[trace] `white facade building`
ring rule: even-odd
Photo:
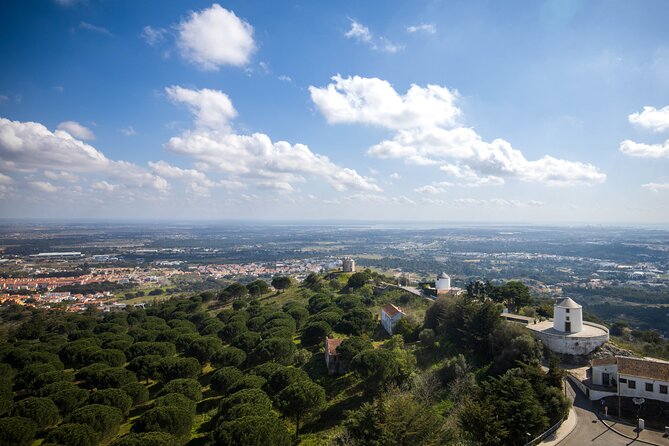
[[[437,277],[437,279],[435,283],[435,287],[438,294],[436,295],[449,293],[451,289],[451,280],[450,276],[443,272]]]
[[[583,329],[582,306],[578,304],[570,298],[567,297],[563,300],[554,306],[554,325],[555,330],[567,333],[580,333]]]
[[[382,307],[381,312],[381,322],[384,328],[388,332],[389,336],[393,334],[393,328],[395,325],[405,314],[402,309],[392,304],[387,304]]]
[[[528,326],[533,336],[541,341],[547,348],[555,353],[573,355],[587,355],[609,340],[609,332],[607,328],[601,325],[589,322],[584,322],[582,316],[582,307],[571,299],[567,297],[554,305],[554,320],[542,321]]]
[[[613,394],[632,398],[637,397],[669,402],[669,362],[629,357],[611,357],[607,358],[591,360],[590,377],[591,383],[596,386],[608,387],[611,396]]]

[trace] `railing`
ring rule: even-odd
[[[533,439],[524,445],[525,446],[532,446],[537,444],[556,431],[561,425],[564,422],[565,418],[564,415],[560,420],[547,430],[537,437]]]

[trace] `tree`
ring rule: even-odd
[[[81,407],[72,412],[65,420],[69,423],[76,423],[87,424],[96,432],[100,434],[103,440],[111,438],[118,431],[119,427],[123,420],[123,416],[120,410],[114,407],[97,404],[92,404]]]
[[[114,441],[110,446],[173,446],[179,442],[174,436],[164,432],[146,432],[144,433],[130,433]]]
[[[222,399],[219,408],[219,416],[225,418],[229,418],[230,412],[234,407],[242,404],[251,403],[264,408],[268,411],[271,411],[272,404],[270,399],[264,391],[255,388],[253,389],[245,389],[234,393],[227,397]]]
[[[280,291],[289,288],[292,282],[291,278],[288,276],[276,276],[272,279],[271,283],[272,287]]]
[[[224,395],[228,393],[228,390],[233,384],[244,376],[243,372],[235,367],[222,367],[212,373],[210,381],[211,388]]]
[[[203,336],[202,338],[196,339],[186,348],[185,353],[188,356],[196,358],[202,364],[208,363],[215,354],[222,349],[222,342],[218,337],[210,336]]]
[[[372,343],[368,339],[358,336],[352,336],[345,339],[337,348],[337,355],[339,359],[349,363],[355,356],[364,351],[372,349]]]
[[[122,351],[114,349],[105,349],[96,351],[91,357],[91,360],[94,362],[106,363],[111,367],[118,367],[123,366],[126,362],[126,356]]]
[[[181,378],[197,378],[201,372],[201,365],[198,359],[192,357],[188,358],[174,357],[167,357],[159,360],[155,367],[156,375],[164,382]]]
[[[76,387],[63,390],[54,393],[48,396],[56,405],[63,416],[69,414],[76,409],[86,404],[89,396],[89,392],[83,389]]]
[[[101,370],[95,374],[90,382],[92,386],[100,389],[109,388],[119,388],[129,383],[137,382],[136,376],[132,371],[119,367],[114,367]]]
[[[486,292],[487,290],[486,283],[478,279],[474,281],[470,281],[466,287],[467,293],[467,297],[472,300],[484,301],[487,296]]]
[[[271,416],[248,416],[220,423],[213,433],[214,444],[225,446],[289,446],[291,442],[290,436],[283,422],[275,417]]]
[[[128,348],[128,354],[131,359],[133,359],[139,356],[154,355],[158,355],[163,357],[172,356],[177,352],[174,344],[167,342],[137,342]]]
[[[245,286],[237,282],[234,282],[226,287],[219,295],[219,300],[224,302],[228,302],[231,300],[235,300],[240,299],[248,295],[249,291]]]
[[[303,346],[311,346],[319,344],[323,342],[328,335],[332,332],[332,328],[327,322],[323,321],[317,321],[308,324],[304,328],[301,337],[301,342]]]
[[[366,350],[354,357],[351,366],[354,371],[364,380],[369,390],[378,390],[391,383],[399,380],[403,375],[401,364],[398,358],[397,352],[383,349],[374,349],[370,350]]]
[[[139,383],[128,383],[120,388],[132,399],[132,405],[137,406],[142,404],[148,401],[149,397],[149,392],[147,388],[143,385]]]
[[[301,328],[305,323],[309,316],[309,312],[305,307],[301,306],[293,306],[283,310],[288,314],[295,320],[296,326],[297,328]]]
[[[224,347],[219,351],[214,354],[211,362],[219,366],[231,366],[238,367],[242,365],[246,359],[246,353],[242,349],[234,347]]]
[[[371,332],[376,327],[377,323],[372,313],[367,309],[363,307],[356,307],[345,313],[341,321],[337,325],[337,330],[343,333],[356,335],[360,335]]]
[[[162,394],[175,393],[180,393],[194,401],[200,401],[202,398],[201,386],[198,381],[191,379],[176,379],[167,383],[163,388],[161,392]]]
[[[156,407],[142,414],[135,423],[133,427],[133,432],[150,432],[154,431],[161,432],[165,432],[180,438],[185,438],[189,436],[191,430],[193,415],[187,410],[183,408],[171,406]]]
[[[48,428],[58,423],[60,417],[58,408],[52,400],[48,398],[29,397],[14,404],[13,413],[16,416],[27,418],[32,420],[38,426],[42,429]]]
[[[15,416],[13,417],[0,418],[0,444],[10,446],[30,446],[32,443],[37,431],[37,426],[34,421],[28,418]]]
[[[133,404],[133,399],[120,389],[103,389],[92,393],[89,398],[89,402],[92,404],[100,404],[118,408],[122,412],[124,416],[127,416]]]
[[[258,279],[246,285],[248,291],[251,296],[256,297],[260,296],[269,292],[269,287],[264,280]]]
[[[253,352],[252,358],[259,363],[272,360],[285,365],[291,364],[296,350],[296,346],[291,339],[283,338],[269,338],[260,342],[260,343]]]
[[[195,401],[180,393],[169,393],[155,399],[152,407],[165,407],[163,406],[179,407],[187,410],[194,415],[195,414],[197,405]]]
[[[359,288],[365,285],[371,278],[370,274],[365,271],[363,272],[357,272],[351,275],[348,280],[347,285],[350,288]]]
[[[281,391],[277,397],[277,405],[280,411],[285,415],[294,418],[296,422],[296,438],[299,438],[300,421],[305,415],[314,413],[321,409],[325,402],[325,392],[323,388],[310,380],[306,380],[291,384]]]
[[[242,390],[256,388],[261,388],[265,385],[266,381],[263,377],[255,375],[246,375],[241,378],[234,383],[229,389],[229,393],[234,393]]]
[[[162,360],[168,358],[163,358],[158,355],[145,355],[136,357],[130,361],[127,368],[135,373],[140,378],[146,379],[147,386],[150,378],[156,378],[158,375],[159,366]]]
[[[304,370],[293,367],[281,367],[269,376],[265,385],[263,388],[269,395],[276,395],[291,384],[308,381],[310,380],[309,375]]]
[[[65,446],[97,446],[100,442],[99,436],[89,425],[73,423],[68,423],[66,424],[62,424],[49,432],[44,439],[44,444],[55,444]]]

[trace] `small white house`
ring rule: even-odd
[[[390,336],[393,334],[393,328],[395,325],[405,314],[402,309],[392,304],[387,304],[382,307],[381,312],[381,322],[383,326]]]
[[[435,287],[437,292],[437,295],[450,293],[451,287],[451,279],[449,275],[444,272],[442,272],[437,278],[435,283]]]
[[[592,360],[590,374],[592,385],[609,387],[612,393],[631,398],[638,397],[669,402],[669,362],[618,356]]]
[[[578,304],[570,298],[567,297],[554,306],[554,326],[555,330],[567,333],[580,333],[583,329],[582,306]]]

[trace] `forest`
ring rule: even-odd
[[[271,283],[230,284],[222,290],[155,303],[148,307],[108,313],[47,311],[14,306],[0,308],[0,445],[126,446],[135,445],[407,445],[521,445],[562,418],[570,407],[561,390],[562,373],[553,360],[547,373],[541,369],[542,347],[522,328],[499,319],[500,304],[467,296],[429,301],[395,290],[373,292],[382,277],[367,271],[350,275],[311,275],[299,285],[289,278],[275,278]],[[338,375],[329,375],[324,360],[324,340],[329,336],[343,340],[336,351],[348,370]],[[378,309],[387,302],[407,309],[391,337],[380,327]]]

